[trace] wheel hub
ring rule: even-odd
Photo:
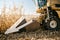
[[[50,27],[52,28],[56,28],[57,26],[57,22],[54,20],[53,19],[50,23]]]

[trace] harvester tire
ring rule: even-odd
[[[58,30],[59,26],[59,19],[57,17],[53,17],[52,19],[51,17],[49,21],[47,21],[45,28],[49,30]]]

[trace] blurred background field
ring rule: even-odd
[[[21,16],[20,12],[19,9],[18,9],[14,7],[11,9],[7,9],[10,11],[6,12],[7,8],[5,8],[5,6],[1,9],[0,22],[0,31],[3,32],[18,20]],[[15,12],[18,10],[19,12]],[[4,30],[4,31],[3,31],[3,30]]]
[[[1,8],[0,21],[0,32],[4,33],[7,29],[11,27],[21,16],[25,16],[25,18],[27,22],[31,20],[32,19],[33,19],[38,20],[39,16],[38,15],[34,15],[30,14],[25,15],[23,11],[23,7],[21,5],[20,8],[16,8],[15,4],[12,9],[10,8],[6,8],[4,5],[3,8]],[[37,19],[36,18],[37,16]]]

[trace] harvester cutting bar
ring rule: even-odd
[[[33,22],[33,20],[30,21],[16,28],[15,27],[11,29],[10,27],[5,33],[6,34],[7,34],[11,33],[16,32],[25,27]]]
[[[27,22],[26,21],[24,16],[23,16],[18,20],[16,20],[18,21],[14,24],[8,29],[6,29],[8,30],[4,33],[7,34],[19,31],[21,29],[29,25],[35,21],[31,20]],[[40,16],[40,14],[36,14],[35,13],[36,17]]]
[[[30,21],[26,23],[21,26],[18,27],[17,30],[21,29],[25,27],[35,21],[31,20]]]

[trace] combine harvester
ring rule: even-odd
[[[38,16],[42,16],[42,13],[44,16],[42,20],[42,24],[44,28],[49,29],[49,30],[57,30],[60,29],[60,1],[59,0],[33,0],[37,8],[37,13],[41,14],[41,15]],[[33,24],[34,21],[33,21],[33,19],[31,21],[23,23],[22,25],[19,26],[18,25],[21,24],[25,18],[24,17],[21,17],[15,24],[11,26],[11,28],[7,29],[7,31],[5,32],[5,34],[8,34],[8,33],[13,33],[13,32],[16,32],[23,28],[28,26],[28,25]],[[35,29],[37,27],[36,25],[38,24],[36,22]],[[41,24],[41,22],[40,23]],[[37,14],[36,14],[37,15]],[[40,19],[41,20],[41,19]],[[18,27],[17,26],[18,26]],[[32,28],[33,28],[33,27]],[[38,27],[39,28],[39,27]],[[29,28],[30,29],[30,28]]]

